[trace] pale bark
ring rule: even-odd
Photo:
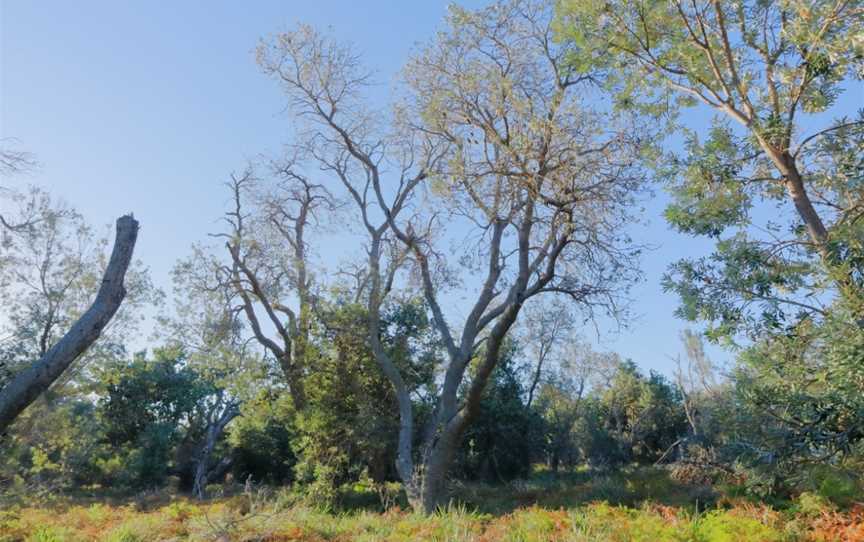
[[[126,294],[124,278],[131,261],[138,231],[139,224],[130,214],[117,219],[114,247],[99,290],[93,303],[83,315],[74,323],[69,331],[39,359],[15,376],[0,392],[0,432],[4,431],[26,407],[51,386],[73,362],[95,342],[120,306]]]
[[[307,260],[306,227],[316,219],[319,205],[331,206],[328,192],[321,186],[294,172],[289,164],[278,172],[285,178],[285,183],[279,186],[285,194],[264,196],[264,203],[253,209],[266,227],[272,227],[280,240],[288,245],[287,263],[278,261],[263,261],[259,255],[263,244],[274,241],[256,231],[262,224],[253,222],[251,227],[244,222],[250,215],[245,214],[242,205],[243,194],[252,189],[253,173],[250,169],[241,177],[232,176],[231,187],[234,209],[226,214],[226,221],[231,225],[231,233],[218,235],[227,238],[226,247],[231,259],[231,265],[223,268],[227,285],[238,297],[256,341],[269,352],[278,363],[289,386],[289,392],[296,410],[303,410],[307,403],[304,382],[307,365],[307,348],[312,320],[312,283]],[[289,291],[297,294],[298,306],[297,311],[288,306],[282,296]],[[266,326],[275,330],[275,334],[267,334]],[[280,266],[290,267],[290,274]],[[264,312],[259,319],[258,310]]]
[[[723,3],[716,0],[711,2],[715,18],[711,20],[708,2],[699,8],[694,4],[689,12],[679,0],[675,2],[678,16],[693,50],[703,54],[713,76],[702,78],[696,69],[667,64],[653,48],[663,41],[640,40],[638,51],[613,42],[610,46],[631,57],[650,71],[663,77],[670,88],[698,97],[701,101],[738,122],[755,138],[758,146],[782,177],[779,182],[804,226],[811,244],[823,264],[830,272],[843,263],[831,245],[830,225],[813,204],[806,181],[807,172],[802,170],[796,157],[806,143],[823,132],[818,133],[805,139],[793,154],[791,147],[791,137],[798,129],[797,116],[803,95],[817,80],[807,75],[809,61],[806,46],[791,48],[782,28],[762,28],[760,32],[752,32],[746,29],[751,22],[743,18],[743,9],[737,22],[740,29],[741,49],[736,57],[730,35],[735,30],[724,14]],[[821,25],[820,31],[812,37],[814,50],[830,27],[843,25],[843,19],[859,16],[849,2],[838,2],[831,14]],[[862,297],[861,285],[848,275],[841,273],[832,277],[842,296],[859,303]],[[629,26],[625,12],[610,11],[616,23],[634,37],[650,29]],[[740,76],[746,69],[764,72],[760,97],[759,79],[755,85],[747,85]],[[784,126],[781,134],[768,134],[763,119],[769,115],[777,119],[783,119]],[[785,64],[790,73],[789,82],[778,81],[776,71]],[[783,100],[778,86],[788,85],[787,99]],[[767,3],[763,24],[768,25],[770,8]],[[837,126],[852,126],[857,123],[845,123]],[[782,14],[784,26],[788,14]],[[722,54],[723,62],[717,62]]]
[[[206,499],[206,487],[210,480],[230,465],[230,459],[224,459],[214,466],[211,465],[212,454],[218,441],[227,425],[235,418],[241,414],[238,405],[230,402],[219,415],[215,417],[223,403],[219,401],[212,411],[205,434],[205,438],[202,444],[196,459],[193,487],[193,494],[199,499]]]
[[[395,390],[400,418],[396,467],[414,509],[428,514],[445,502],[447,475],[465,430],[477,413],[484,388],[500,358],[500,350],[526,299],[545,292],[567,295],[577,303],[605,305],[614,295],[605,282],[627,277],[629,256],[617,246],[619,212],[638,176],[632,174],[629,137],[617,132],[604,141],[593,138],[595,127],[576,113],[575,94],[564,95],[578,82],[558,70],[566,51],[552,50],[551,7],[546,3],[499,4],[506,17],[492,9],[474,15],[471,29],[460,30],[465,52],[494,69],[519,92],[483,95],[483,84],[461,88],[465,67],[445,65],[452,57],[435,58],[435,46],[411,67],[408,79],[422,88],[408,107],[407,133],[391,139],[376,132],[375,115],[359,101],[368,79],[352,49],[304,26],[261,45],[257,53],[262,69],[282,84],[298,117],[313,120],[305,149],[321,170],[336,175],[356,204],[369,236],[368,273],[359,284],[368,289],[369,341],[374,357]],[[435,407],[416,447],[414,411],[408,383],[381,343],[380,311],[393,284],[393,267],[382,269],[384,247],[400,255],[404,250],[415,266],[432,323],[446,353],[446,369]],[[485,263],[480,279],[483,283],[460,329],[450,326],[438,298],[441,294],[434,243],[448,216],[468,218],[477,228]],[[414,190],[431,175],[445,180],[456,196],[438,209],[409,205]],[[427,115],[421,113],[435,95],[453,100]],[[611,260],[621,272],[608,279],[604,267]],[[385,185],[381,176],[396,171],[394,183]],[[475,44],[474,35],[486,32],[483,45]],[[502,58],[487,58],[486,45]],[[468,371],[471,361],[479,357],[477,371]],[[469,389],[463,401],[460,391],[465,383]],[[537,54],[525,60],[525,47]],[[511,128],[532,132],[527,134],[510,133]],[[497,28],[484,28],[490,17]],[[563,261],[580,272],[564,269]],[[448,52],[458,47],[447,42]]]

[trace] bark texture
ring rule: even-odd
[[[139,223],[129,214],[118,219],[116,225],[116,236],[112,254],[104,274],[100,288],[94,301],[85,313],[75,322],[67,333],[40,358],[15,376],[0,392],[0,432],[4,432],[23,410],[52,385],[71,364],[97,340],[120,306],[126,294],[124,279],[131,261],[139,227]]]

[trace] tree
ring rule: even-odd
[[[782,465],[793,465],[792,471],[797,471],[803,466],[830,462],[839,463],[856,455],[856,446],[864,440],[864,402],[861,391],[864,380],[864,331],[832,314],[823,325],[801,324],[788,333],[768,338],[753,345],[743,351],[735,375],[736,387],[744,407],[760,414],[769,420],[774,429],[767,437],[750,439],[750,444],[756,448],[772,450],[772,467],[778,467],[782,477],[785,470]],[[761,463],[764,458],[756,457]]]
[[[717,238],[717,250],[710,259],[684,260],[674,265],[664,286],[679,293],[683,301],[682,316],[710,321],[715,339],[757,327],[776,328],[804,317],[820,319],[826,313],[819,300],[838,296],[852,320],[864,321],[862,289],[862,171],[861,146],[864,141],[864,118],[825,119],[839,95],[863,74],[861,62],[864,5],[858,1],[826,1],[661,2],[630,0],[603,2],[569,0],[560,11],[561,34],[581,48],[573,63],[580,66],[599,65],[619,74],[619,105],[638,107],[655,117],[678,113],[680,107],[701,103],[717,113],[708,130],[698,134],[681,126],[686,141],[685,156],[670,167],[673,201],[666,212],[670,222],[683,232]],[[760,211],[763,200],[793,209],[795,214]],[[721,241],[720,235],[732,229],[739,231]],[[764,225],[756,222],[765,214],[771,217]]]
[[[617,354],[595,352],[587,345],[571,337],[569,344],[564,348],[557,366],[550,370],[548,378],[540,387],[535,408],[544,421],[546,463],[556,472],[561,464],[574,465],[579,459],[594,460],[585,451],[585,445],[580,453],[576,436],[577,424],[580,418],[589,418],[590,410],[586,411],[584,403],[589,394],[608,385],[620,362]]]
[[[525,402],[525,391],[519,376],[515,357],[519,354],[516,345],[509,345],[492,374],[483,395],[477,416],[464,435],[465,443],[457,458],[457,467],[462,477],[490,482],[503,482],[526,477],[530,471],[533,452],[538,446],[541,433],[535,430],[539,421]]]
[[[544,366],[548,370],[548,362],[555,357],[556,351],[560,349],[560,342],[574,342],[573,336],[566,337],[567,333],[573,330],[574,324],[565,304],[558,298],[551,298],[555,301],[549,303],[528,305],[526,317],[525,344],[529,346],[535,362],[529,385],[526,406],[530,408],[535,396],[536,391],[544,374]]]
[[[608,385],[593,389],[590,397],[583,403],[576,430],[576,437],[585,459],[592,463],[607,465],[631,463],[654,463],[676,442],[686,429],[686,421],[678,391],[659,374],[653,372],[647,377],[641,373],[633,362],[628,360],[619,363]]]
[[[200,499],[206,498],[206,487],[209,481],[218,477],[232,467],[234,453],[225,453],[217,462],[215,456],[216,448],[229,425],[244,413],[244,404],[256,402],[273,382],[268,376],[265,363],[257,356],[249,352],[250,341],[245,337],[242,317],[243,307],[233,305],[237,292],[219,279],[223,269],[211,259],[210,255],[197,248],[189,259],[179,261],[173,271],[175,305],[173,314],[161,318],[161,333],[176,350],[183,352],[186,365],[212,392],[202,398],[199,417],[202,429],[188,439],[192,449],[192,492]]]
[[[306,121],[303,146],[319,168],[334,175],[356,203],[367,232],[369,336],[375,358],[395,389],[401,416],[396,466],[414,508],[429,513],[444,502],[446,478],[465,430],[477,414],[486,384],[499,359],[502,345],[527,298],[546,293],[567,295],[586,311],[602,308],[617,311],[620,287],[633,276],[633,255],[622,232],[623,212],[641,178],[635,163],[640,147],[637,129],[588,108],[577,91],[592,79],[571,73],[563,63],[570,50],[553,44],[550,5],[515,1],[474,13],[454,8],[448,18],[448,30],[416,56],[406,69],[408,96],[392,117],[371,112],[361,100],[369,78],[350,48],[306,27],[276,36],[259,46],[259,65],[285,88],[297,117]],[[414,440],[415,410],[403,374],[381,345],[380,311],[402,262],[409,259],[447,357],[442,386],[415,456]],[[459,333],[451,327],[440,300],[452,272],[440,261],[435,244],[448,224],[457,224],[475,244],[463,256],[469,272],[479,273],[481,286]],[[387,117],[395,122],[392,130],[380,129]],[[422,190],[428,187],[423,207],[416,203]]]
[[[19,191],[5,186],[0,186],[0,194],[17,205],[17,210],[21,216],[17,220],[9,219],[5,212],[0,215],[0,228],[5,236],[12,232],[20,231],[32,225],[36,218],[35,214],[36,208],[42,199],[43,194],[37,190],[30,190],[30,194],[23,194]],[[36,159],[31,153],[15,149],[13,145],[16,141],[12,138],[0,139],[0,178],[17,176],[31,172],[37,167]],[[19,205],[24,200],[28,201],[26,205]],[[29,213],[22,212],[29,209]]]
[[[716,369],[713,363],[706,355],[701,336],[689,330],[685,330],[680,336],[685,349],[685,363],[682,364],[680,357],[675,359],[676,363],[675,380],[678,391],[681,395],[683,408],[689,427],[690,434],[685,440],[698,445],[708,437],[705,433],[705,420],[710,414],[710,408],[708,404],[712,401],[712,396],[717,395],[718,387]]]
[[[183,438],[183,427],[190,427],[194,410],[201,397],[208,392],[194,372],[182,366],[182,353],[168,349],[155,351],[151,360],[140,354],[130,361],[119,361],[101,371],[105,392],[98,402],[98,417],[105,428],[105,439],[113,457],[107,463],[118,465],[104,474],[113,483],[128,487],[157,487],[172,472],[175,447]]]
[[[299,439],[296,427],[296,413],[289,395],[266,387],[256,396],[242,403],[242,415],[228,429],[228,442],[230,446],[231,462],[231,470],[236,480],[246,480],[251,479],[261,483],[284,484],[293,482],[297,458],[295,448]]]
[[[666,168],[673,200],[666,213],[669,222],[683,232],[715,239],[715,252],[706,258],[680,260],[671,267],[663,286],[681,297],[680,317],[707,322],[710,339],[734,342],[743,336],[749,343],[740,355],[734,383],[739,416],[749,421],[764,418],[759,429],[742,430],[724,450],[735,449],[742,463],[768,465],[776,475],[785,476],[780,461],[842,460],[862,438],[858,419],[860,390],[857,386],[861,357],[854,363],[864,324],[864,224],[862,220],[864,117],[828,119],[840,93],[854,88],[862,76],[862,36],[864,32],[864,4],[858,1],[627,2],[567,2],[560,18],[566,37],[583,45],[588,59],[602,47],[616,52],[604,66],[620,74],[621,104],[639,107],[656,118],[699,103],[717,113],[708,130],[697,132],[678,125],[685,138],[684,156]]]
[[[151,360],[140,354],[131,361],[116,362],[101,373],[105,391],[98,403],[97,414],[105,428],[106,442],[113,456],[107,463],[118,463],[120,472],[106,473],[108,477],[132,487],[150,487],[160,485],[169,474],[177,474],[196,497],[205,498],[207,482],[231,465],[220,462],[214,465],[211,460],[218,440],[226,425],[239,414],[238,405],[228,393],[196,369],[187,354],[176,348],[155,349]]]
[[[368,340],[368,316],[364,305],[345,302],[341,294],[321,303],[321,335],[315,339],[317,354],[310,362],[310,374],[307,379],[309,405],[298,415],[296,448],[298,455],[297,480],[308,484],[308,491],[323,505],[335,505],[342,486],[366,478],[378,485],[399,478],[395,470],[395,451],[392,445],[398,434],[399,422],[396,397],[392,386],[377,365]],[[430,388],[434,391],[434,375],[432,371],[437,360],[437,350],[431,325],[421,301],[408,299],[391,303],[382,314],[381,345],[387,354],[406,376],[405,381],[417,409],[423,407]]]
[[[303,381],[307,370],[306,361],[309,336],[312,327],[313,279],[309,270],[307,228],[319,219],[318,215],[333,207],[328,190],[301,174],[292,160],[282,164],[273,164],[274,182],[264,184],[251,167],[241,175],[233,175],[230,184],[233,207],[224,217],[230,231],[214,236],[223,239],[231,262],[226,264],[213,260],[216,284],[232,293],[244,315],[256,340],[277,362],[282,370],[297,410],[303,410],[306,402]],[[292,308],[292,298],[296,299],[296,309]],[[264,313],[263,322],[259,315],[260,310]]]
[[[44,320],[37,324],[42,327],[37,341],[38,349],[26,366],[11,377],[0,390],[0,431],[4,432],[16,417],[42,393],[50,387],[70,366],[82,354],[96,341],[117,311],[126,295],[124,280],[131,261],[138,230],[138,222],[130,215],[117,220],[114,247],[94,300],[87,310],[71,323],[63,337],[57,337],[57,318],[60,313],[55,303],[64,297],[64,292],[78,276],[80,262],[72,261],[70,270],[68,261],[61,261],[58,269],[52,266],[59,264],[54,259],[53,244],[58,232],[51,229],[52,221],[45,222],[50,226],[44,240],[48,245],[38,268],[36,287],[44,298],[45,306],[35,310],[44,312]],[[17,268],[11,272],[25,274],[28,270]],[[4,267],[15,264],[14,256]],[[23,316],[16,313],[15,318]]]

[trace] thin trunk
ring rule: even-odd
[[[826,264],[831,262],[831,252],[829,246],[829,235],[820,217],[814,207],[807,193],[802,179],[796,165],[788,157],[786,171],[786,188],[800,217],[804,223],[812,242],[815,244],[823,260]]]
[[[830,243],[830,235],[808,194],[803,178],[794,159],[788,152],[778,152],[764,141],[760,141],[763,148],[785,179],[784,184],[787,192],[795,207],[797,213],[803,222],[809,237],[819,254],[822,263],[832,275],[832,279],[839,289],[841,297],[851,302],[860,326],[864,327],[864,306],[864,293],[861,286],[849,272],[836,273],[838,265],[843,263],[832,249]]]
[[[130,264],[137,237],[139,223],[130,215],[117,219],[115,243],[96,298],[86,312],[75,322],[67,333],[39,359],[35,361],[26,369],[16,375],[0,392],[0,433],[4,432],[19,414],[54,383],[71,364],[97,340],[120,306],[126,294],[124,278]]]
[[[542,367],[546,356],[545,351],[542,347],[529,389],[526,405],[526,408],[530,409],[534,396],[535,392],[540,380],[542,372]]]

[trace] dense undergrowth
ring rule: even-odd
[[[453,505],[429,518],[405,511],[398,497],[360,485],[345,493],[340,509],[326,511],[290,490],[262,488],[231,491],[203,504],[166,492],[152,492],[125,499],[97,499],[82,497],[56,497],[40,505],[20,503],[8,506],[0,515],[0,541],[69,542],[100,540],[119,542],[142,542],[172,540],[257,541],[537,541],[695,541],[699,542],[828,541],[864,541],[864,504],[853,502],[844,508],[817,494],[805,493],[792,500],[767,504],[733,496],[729,490],[676,483],[661,470],[644,469],[603,475],[583,471],[554,476],[548,473],[505,485],[463,484],[454,487]]]

